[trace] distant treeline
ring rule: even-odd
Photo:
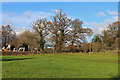
[[[35,50],[44,51],[48,52],[46,51],[54,52],[52,51],[59,52],[96,52],[110,50],[118,50],[120,45],[118,41],[120,41],[119,36],[120,38],[120,31],[118,31],[119,23],[118,21],[110,24],[107,28],[107,30],[103,30],[101,34],[94,34],[93,30],[90,28],[83,28],[82,26],[83,22],[78,19],[73,20],[66,16],[65,12],[64,14],[61,10],[54,13],[56,14],[49,19],[44,18],[36,20],[35,22],[31,23],[30,27],[34,30],[30,31],[26,31],[19,35],[16,35],[16,33],[13,29],[12,30],[10,25],[2,26],[2,47],[6,45],[6,44],[10,44],[12,46],[17,49],[24,44],[28,45],[28,47],[27,51],[33,51]],[[90,38],[90,42],[87,41],[86,37],[89,37]],[[91,37],[91,36],[95,36],[92,39],[91,41]]]

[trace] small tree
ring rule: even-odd
[[[89,43],[88,45],[87,41],[83,41],[82,46],[83,51],[86,52],[89,50]]]
[[[101,50],[102,45],[98,42],[94,42],[92,45],[92,48],[93,52],[97,52]]]

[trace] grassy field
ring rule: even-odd
[[[113,78],[117,76],[118,74],[118,55],[112,54],[89,54],[77,53],[74,53],[70,54],[48,54],[36,55],[18,56],[2,56],[2,77],[5,78]]]

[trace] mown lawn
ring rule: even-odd
[[[76,53],[72,53],[70,54],[48,54],[36,55],[18,56],[2,56],[2,77],[5,78],[113,78],[118,76],[118,55],[114,54],[90,54]]]

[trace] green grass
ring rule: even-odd
[[[2,77],[5,78],[113,78],[117,76],[118,74],[118,55],[108,54],[87,54],[73,53],[71,54],[50,54],[36,55],[18,56],[2,56],[3,61],[2,62]]]

